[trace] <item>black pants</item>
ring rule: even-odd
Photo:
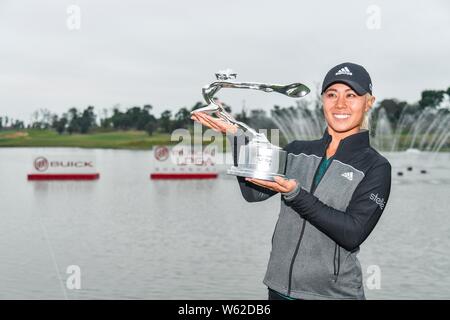
[[[281,295],[277,292],[269,288],[268,289],[268,300],[292,300],[287,298]],[[303,300],[301,299],[294,299],[297,300]]]

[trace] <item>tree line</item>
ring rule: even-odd
[[[380,110],[384,109],[389,120],[389,122],[395,126],[403,113],[410,114],[414,114],[422,111],[427,108],[434,108],[436,109],[442,106],[446,99],[450,98],[450,87],[446,90],[426,90],[422,91],[420,100],[414,103],[410,103],[396,99],[385,99],[378,103],[376,107],[373,111],[371,115],[372,120],[375,124]],[[445,110],[441,110],[444,112],[449,112],[448,107],[449,109],[450,106],[445,106],[448,108]]]
[[[24,122],[20,120],[14,119],[7,116],[0,116],[0,130],[5,129],[24,129],[25,127]]]
[[[152,113],[153,109],[152,105],[134,106],[122,111],[117,105],[110,110],[104,109],[96,113],[94,106],[88,106],[84,110],[73,107],[61,115],[55,114],[46,109],[40,109],[34,112],[30,123],[25,128],[24,121],[11,119],[6,116],[0,116],[0,130],[11,129],[33,129],[54,130],[60,134],[84,134],[95,131],[134,130],[144,131],[151,135],[155,133],[169,133],[178,128],[192,129],[193,122],[190,118],[190,112],[206,105],[198,102],[191,107],[183,107],[176,111],[165,110],[158,117]],[[410,104],[408,102],[395,99],[384,99],[376,104],[371,116],[375,123],[380,110],[384,109],[391,124],[395,126],[403,112],[414,113],[429,108],[439,108],[446,97],[450,97],[450,87],[446,90],[426,90],[421,93],[421,98],[418,102]],[[256,129],[268,129],[277,128],[273,118],[295,109],[293,106],[285,108],[274,106],[269,112],[259,109],[244,110],[234,114],[236,119],[248,124]],[[320,95],[311,100],[302,100],[296,108],[303,108],[308,112],[315,112],[321,114]],[[226,110],[232,114],[231,106],[223,104]]]

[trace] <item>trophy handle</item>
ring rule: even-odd
[[[302,97],[308,94],[310,90],[308,87],[300,83],[293,83],[288,85],[270,84],[247,82],[240,82],[225,81],[236,77],[236,73],[231,73],[231,70],[227,70],[216,74],[217,79],[221,81],[216,81],[202,88],[202,94],[208,106],[192,111],[191,113],[200,112],[205,112],[215,114],[221,119],[228,123],[234,124],[245,131],[251,133],[256,138],[261,141],[269,142],[266,136],[257,132],[242,122],[238,121],[219,104],[214,101],[214,96],[220,89],[225,88],[252,89],[267,92],[277,92],[292,97]]]
[[[223,87],[220,82],[215,82],[210,85],[203,88],[202,91],[203,96],[208,105],[202,108],[197,109],[191,112],[193,113],[198,112],[204,112],[214,114],[219,118],[223,120],[228,123],[236,125],[240,128],[245,132],[248,132],[253,135],[253,136],[265,141],[268,141],[265,135],[259,133],[244,123],[237,120],[229,113],[224,109],[222,105],[218,104],[214,99],[214,95]]]

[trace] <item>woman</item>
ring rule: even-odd
[[[351,63],[344,63],[334,67],[327,73],[322,86],[323,110],[327,126],[322,139],[314,141],[293,141],[284,148],[287,152],[286,179],[276,178],[275,182],[237,177],[243,197],[249,202],[262,201],[281,192],[281,209],[272,240],[272,249],[264,282],[269,288],[269,299],[365,299],[361,266],[357,258],[359,247],[375,227],[384,209],[389,196],[391,183],[391,167],[388,161],[370,146],[367,115],[375,100],[373,96],[370,76],[362,66]],[[221,132],[238,132],[236,127],[206,114],[194,114],[192,119]]]

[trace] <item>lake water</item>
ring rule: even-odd
[[[245,299],[266,299],[267,291],[262,282],[269,257],[271,237],[279,211],[279,195],[260,203],[247,203],[242,198],[235,178],[222,173],[217,180],[153,181],[149,179],[153,158],[151,151],[93,150],[77,149],[1,148],[0,153],[0,288],[0,298],[5,299]],[[393,166],[393,182],[390,200],[378,225],[363,245],[359,255],[366,283],[375,265],[381,273],[380,289],[365,287],[367,299],[450,299],[450,212],[448,203],[450,191],[450,153],[441,153],[432,162],[421,154],[407,153],[387,154]],[[101,177],[95,181],[26,181],[32,156],[59,152],[72,155],[81,154],[95,158]],[[74,265],[79,266],[81,273],[81,289],[70,289],[66,287],[67,267]],[[420,174],[419,169],[427,169],[427,174]],[[413,166],[413,171],[407,171],[406,166]],[[405,175],[396,176],[400,169]]]

